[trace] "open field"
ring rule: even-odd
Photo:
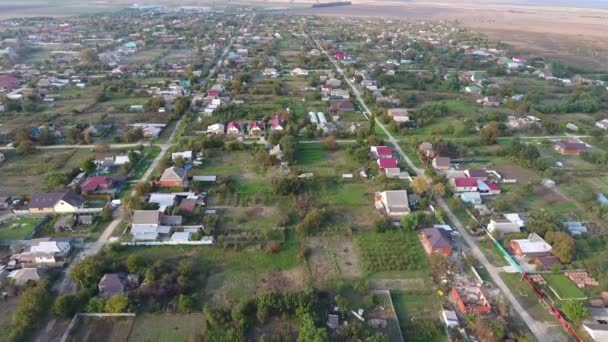
[[[390,271],[420,271],[426,267],[426,257],[417,235],[412,232],[405,232],[401,230],[393,230],[380,233],[369,231],[355,234],[355,243],[364,271],[369,274],[377,272]]]
[[[95,317],[81,316],[79,320],[70,334],[67,341],[78,342],[111,341],[127,341],[128,336],[136,317],[127,316],[113,317]]]

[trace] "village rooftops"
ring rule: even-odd
[[[155,210],[135,210],[133,217],[133,221],[132,221],[134,225],[158,225],[160,222],[160,215],[159,211]]]

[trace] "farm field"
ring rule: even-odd
[[[204,331],[204,319],[202,314],[198,313],[196,314],[186,314],[182,315],[174,314],[170,315],[156,314],[148,314],[138,315],[133,323],[127,342],[142,342],[163,341],[174,342],[199,341]]]

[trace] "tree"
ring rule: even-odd
[[[189,106],[187,97],[177,97],[174,102],[173,107],[173,111],[175,115],[179,117],[183,115],[187,110]]]
[[[117,294],[109,298],[105,303],[104,307],[104,311],[108,313],[119,313],[126,312],[128,305],[128,298],[121,294]]]
[[[487,145],[491,145],[496,143],[498,139],[499,135],[499,132],[498,123],[494,121],[492,121],[480,130],[480,133],[481,143]]]
[[[51,300],[47,282],[43,279],[34,286],[26,288],[20,295],[12,315],[10,327],[8,332],[3,332],[3,338],[7,338],[8,341],[23,341],[28,340],[27,337],[34,329],[35,324],[39,323],[46,313]]]
[[[141,128],[137,127],[138,128],[131,128],[126,131],[123,138],[126,143],[131,143],[139,141],[143,139],[143,131]]]
[[[67,183],[68,179],[66,175],[60,172],[51,172],[45,176],[44,182],[45,186],[46,189],[51,190],[57,189],[64,186]]]
[[[426,193],[429,189],[430,187],[425,177],[423,176],[415,176],[413,180],[411,186],[413,190],[415,193],[420,195]]]
[[[90,298],[85,307],[85,312],[92,313],[102,313],[105,303],[103,298],[99,297],[93,297],[91,298]]]
[[[126,263],[127,269],[129,273],[137,273],[141,271],[145,266],[145,260],[141,255],[137,254],[130,254],[127,258]]]
[[[310,314],[304,314],[300,319],[301,324],[297,342],[321,342],[328,341],[329,339],[327,332],[325,328],[315,326],[314,322]]]
[[[537,233],[538,235],[543,236],[548,232],[556,230],[557,220],[554,215],[546,211],[537,210],[532,212],[528,221],[526,225],[527,229],[531,232]]]
[[[322,140],[323,148],[329,151],[333,151],[337,150],[338,147],[335,136],[331,135],[326,137]]]
[[[309,235],[313,233],[319,229],[321,225],[324,218],[323,212],[316,207],[308,212],[302,221],[297,227],[297,232],[303,235]]]
[[[446,188],[444,183],[442,182],[438,182],[433,185],[433,192],[438,195],[441,196],[445,195],[446,191]]]
[[[34,151],[35,147],[34,143],[30,140],[26,140],[19,142],[16,148],[17,152],[21,155],[28,154]]]
[[[589,311],[587,307],[583,301],[571,300],[567,300],[569,301],[565,301],[561,308],[566,317],[570,320],[577,323],[581,321],[589,316]]]
[[[101,218],[102,222],[107,222],[111,221],[113,217],[112,212],[112,210],[108,207],[107,206],[103,208],[101,212]]]
[[[178,296],[177,303],[177,311],[181,313],[190,313],[194,305],[193,304],[193,300],[188,296],[181,294]]]
[[[407,231],[412,231],[416,230],[419,226],[427,221],[426,213],[419,211],[408,214],[402,217],[400,222],[402,227],[403,228]]]
[[[94,151],[98,153],[107,153],[111,152],[111,147],[107,144],[103,142],[97,142],[94,147]]]
[[[559,258],[561,262],[566,263],[571,262],[574,254],[575,242],[573,238],[568,234],[564,232],[558,231],[550,231],[545,234],[545,239],[552,247],[552,252],[555,256]]]
[[[149,183],[145,181],[141,181],[143,182],[138,182],[134,187],[135,194],[140,197],[144,196],[149,192],[151,187],[150,183]],[[166,165],[163,165],[162,172],[166,169]],[[162,159],[160,164],[159,162],[159,166],[162,162]]]
[[[101,266],[97,257],[89,256],[77,263],[72,267],[68,275],[71,280],[77,283],[80,288],[85,288],[90,289],[96,287],[101,277],[102,273]]]
[[[283,160],[284,160],[291,163],[295,161],[296,155],[296,141],[294,137],[290,135],[284,135],[279,141],[283,154]]]
[[[82,169],[85,174],[89,175],[96,171],[97,167],[92,157],[87,159],[83,162],[83,164]]]
[[[57,298],[53,304],[52,309],[53,314],[59,317],[67,319],[73,317],[78,310],[80,305],[80,302],[77,296],[68,294],[66,295],[62,295]]]
[[[99,58],[97,54],[93,49],[89,48],[85,48],[80,51],[80,59],[83,64],[93,64],[97,62],[98,62]]]

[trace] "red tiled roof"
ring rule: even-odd
[[[112,179],[109,177],[99,176],[95,176],[87,179],[81,184],[81,190],[86,191],[95,191],[101,186],[110,186],[112,183]]]
[[[398,163],[396,159],[392,158],[381,158],[379,159],[378,160],[378,164],[380,168],[385,169],[390,168],[394,168],[398,167]]]
[[[241,130],[241,126],[238,122],[234,121],[232,121],[227,124],[227,129],[234,128],[235,128],[240,131]]]
[[[16,89],[19,85],[19,81],[16,77],[9,75],[1,75],[0,78],[0,88],[11,89]]]
[[[477,187],[477,179],[475,178],[455,178],[454,181],[456,187]]]
[[[257,127],[262,130],[264,130],[265,127],[263,122],[256,121],[252,121],[248,123],[248,129],[250,130],[256,127]]]
[[[499,191],[501,190],[498,184],[494,183],[486,183],[486,184],[491,191]]]
[[[380,155],[392,155],[393,152],[392,149],[386,146],[376,146],[376,150],[379,156]]]

